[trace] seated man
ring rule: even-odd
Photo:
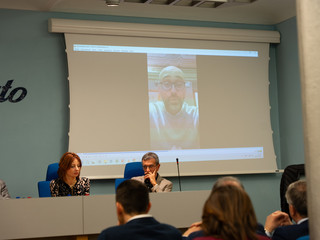
[[[0,179],[0,199],[10,199],[10,196],[6,185],[4,181]]]
[[[285,196],[289,205],[289,213],[295,224],[290,221],[288,214],[280,211],[277,211],[271,214],[266,218],[265,227],[265,231],[266,235],[270,237],[274,240],[282,239],[283,240],[287,240],[296,239],[302,236],[309,235],[308,219],[307,204],[307,188],[305,180],[301,180],[294,182],[289,185]]]
[[[126,180],[119,185],[116,191],[116,209],[118,218],[119,226],[110,227],[102,231],[97,240],[113,240],[111,239],[120,240],[142,240],[146,239],[161,240],[180,240],[182,237],[180,231],[171,225],[160,223],[148,213],[151,206],[149,199],[149,192],[146,186],[142,182],[131,180]]]
[[[144,176],[133,177],[132,179],[137,181],[144,182],[148,188],[150,192],[171,192],[173,184],[168,180],[164,178],[161,177],[158,172],[160,167],[158,155],[157,154],[152,152],[147,152],[142,158],[142,165],[145,173]]]

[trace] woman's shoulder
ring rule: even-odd
[[[59,178],[57,178],[50,181],[50,187],[54,187],[61,186],[61,184],[64,182]]]
[[[62,181],[60,178],[57,178],[52,180],[51,179],[50,184],[58,183]]]
[[[80,176],[79,181],[83,182],[87,182],[85,183],[90,182],[89,178],[85,177],[81,177]]]

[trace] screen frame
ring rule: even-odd
[[[71,33],[92,34],[118,36],[133,36],[157,38],[186,39],[218,41],[227,41],[269,43],[280,43],[280,33],[276,31],[252,30],[234,29],[195,27],[176,26],[166,25],[139,24],[108,22],[62,19],[49,19],[49,31],[59,33]],[[227,174],[261,173],[272,173],[277,171],[276,161],[275,162],[275,166],[264,171],[241,171],[237,172],[236,170],[228,171],[222,171],[218,168],[214,171],[204,172],[200,174],[197,172],[189,172],[183,171],[184,167],[183,168],[184,163],[180,166],[181,176],[194,176],[198,175]],[[113,172],[119,172],[119,174],[115,174],[111,176],[106,175],[104,167],[97,171],[95,169],[93,174],[90,169],[84,167],[81,174],[84,176],[90,175],[90,179],[105,179],[122,177],[124,167],[122,164],[117,166],[111,166]],[[169,163],[162,166],[162,171],[168,172],[163,176],[176,176],[176,163]]]

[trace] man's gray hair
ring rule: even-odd
[[[142,161],[145,161],[151,159],[155,159],[156,165],[160,164],[159,163],[159,158],[157,154],[153,152],[149,152],[145,154],[144,154],[142,158]]]
[[[226,177],[222,177],[218,178],[218,179],[215,183],[213,187],[213,189],[217,188],[218,187],[229,185],[237,185],[243,189],[244,189],[244,187],[238,178],[230,176],[224,176]]]
[[[298,180],[298,181],[291,183],[288,187],[285,196],[288,203],[288,204],[293,206],[296,210],[302,217],[306,217],[308,216],[307,207],[307,187],[306,180]]]

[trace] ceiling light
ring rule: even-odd
[[[217,3],[217,6],[215,7],[224,7],[231,6],[242,5],[252,3],[258,0],[204,0],[207,2],[213,2]]]
[[[107,7],[108,6],[119,6],[120,2],[120,0],[106,0]]]

